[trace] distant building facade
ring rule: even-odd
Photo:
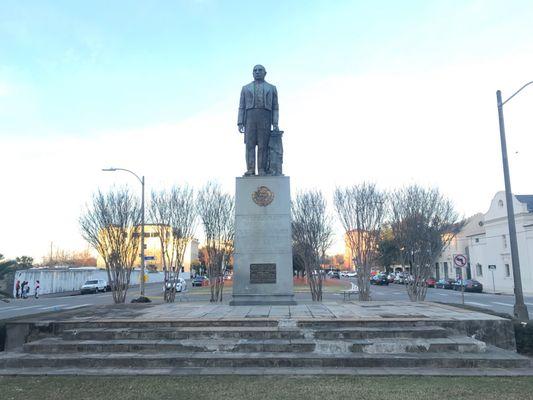
[[[440,257],[436,266],[436,276],[440,271],[440,278],[444,278],[447,270],[448,277],[455,278],[460,275],[460,271],[453,266],[453,255],[458,253],[467,255],[469,261],[467,271],[467,277],[480,281],[483,285],[485,291],[493,291],[513,294],[514,286],[509,237],[505,191],[497,192],[492,200],[488,211],[484,214],[477,214],[470,218],[465,226]],[[522,284],[525,293],[533,294],[533,195],[515,195],[513,198]]]
[[[484,231],[483,224],[484,215],[482,213],[478,213],[467,219],[464,226],[461,230],[450,242],[445,248],[441,254],[435,265],[433,276],[436,280],[447,278],[455,279],[463,275],[463,271],[455,266],[453,260],[454,256],[458,254],[466,255],[468,260],[470,260],[469,254],[470,250],[469,244],[471,235],[477,234]],[[469,262],[465,269],[467,279],[471,279],[471,262]]]
[[[145,267],[147,271],[162,271],[163,269],[162,253],[161,249],[160,234],[161,231],[168,231],[166,234],[170,235],[170,227],[166,227],[162,230],[160,226],[153,224],[145,224]],[[183,272],[190,274],[192,264],[198,261],[198,255],[199,241],[193,237],[189,242],[186,249],[183,262]],[[97,259],[97,267],[101,268],[105,268],[105,264],[100,254]],[[140,268],[141,264],[141,260],[139,256],[134,266],[136,268]]]

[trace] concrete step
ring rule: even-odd
[[[61,338],[68,340],[123,340],[127,339],[148,340],[196,339],[261,339],[265,340],[270,339],[296,339],[304,337],[302,332],[298,329],[279,329],[276,327],[235,327],[226,326],[222,327],[166,327],[154,329],[130,329],[126,328],[98,329],[73,329],[61,331]]]
[[[387,354],[410,353],[436,353],[447,352],[470,353],[482,353],[486,351],[486,343],[469,337],[450,337],[448,338],[410,339],[389,339],[355,340],[351,346],[351,352],[360,352],[372,354]]]
[[[449,338],[409,339],[405,338],[350,340],[285,339],[217,339],[209,338],[205,339],[160,340],[138,339],[71,340],[66,340],[58,338],[46,338],[24,344],[23,351],[30,353],[47,353],[51,354],[79,352],[84,353],[120,353],[125,352],[134,353],[138,352],[147,353],[163,352],[167,351],[176,352],[313,352],[324,354],[340,354],[352,352],[359,352],[373,354],[458,352],[463,353],[475,352],[480,353],[486,350],[485,343],[469,337],[453,337]]]
[[[103,341],[97,340],[64,340],[53,338],[48,338],[24,344],[23,351],[29,353],[57,354],[62,353],[147,353],[170,352],[188,353],[193,352],[239,352],[243,353],[272,352],[313,352],[315,348],[315,341],[299,339],[293,340],[276,339],[266,340],[245,339],[233,340],[208,339],[192,340],[107,340]]]
[[[92,320],[70,321],[50,321],[48,324],[53,327],[54,332],[61,332],[65,330],[80,329],[112,329],[116,328],[123,329],[153,329],[168,328],[191,327],[278,327],[278,319],[248,319],[244,318],[232,320],[227,319],[223,320],[215,319],[197,319],[149,320],[142,319],[136,320],[127,319],[127,320],[114,319],[110,320]]]
[[[315,328],[307,327],[308,330],[314,332],[314,338],[325,340],[346,339],[359,339],[382,338],[443,338],[448,336],[448,331],[444,328],[437,326],[411,326],[403,327],[399,326],[377,327],[372,327],[365,326],[361,327],[322,328]]]
[[[448,336],[447,330],[440,327],[425,326],[417,327],[387,327],[383,328],[367,327],[352,327],[329,329],[322,328],[317,330],[293,328],[263,327],[244,327],[217,326],[213,327],[162,327],[155,329],[103,328],[89,329],[85,328],[64,330],[60,333],[62,338],[66,340],[117,340],[126,339],[149,340],[194,339],[223,339],[227,338],[240,339],[295,339],[312,338],[323,340],[364,339],[379,338],[443,338]]]
[[[531,360],[512,352],[491,347],[485,353],[424,353],[384,354],[353,353],[349,354],[287,353],[260,352],[254,353],[217,353],[195,352],[191,353],[173,352],[165,352],[152,354],[140,353],[75,353],[39,354],[12,352],[0,354],[0,370],[14,368],[76,368],[97,370],[103,368],[187,368],[191,367],[214,368],[276,368],[280,367],[295,368],[449,368],[531,368]]]

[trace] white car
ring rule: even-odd
[[[175,283],[175,288],[176,292],[181,292],[186,290],[187,288],[187,282],[181,277],[177,279]],[[170,282],[166,282],[166,283],[164,286],[163,290],[170,290],[172,286],[172,283]]]
[[[350,278],[357,277],[357,273],[355,272],[349,272],[345,275]]]
[[[106,292],[108,289],[108,285],[106,281],[105,280],[97,279],[89,279],[91,280],[87,280],[81,288],[81,294],[90,293]]]

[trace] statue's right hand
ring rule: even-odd
[[[244,133],[245,132],[244,125],[242,124],[238,124],[238,129],[240,133]]]

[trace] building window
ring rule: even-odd
[[[443,265],[445,278],[448,278],[449,276],[448,268],[448,264],[447,262],[443,262]]]
[[[483,269],[481,264],[477,263],[476,266],[476,270],[477,276],[482,277],[483,275]]]
[[[505,275],[506,277],[510,277],[511,275],[510,269],[510,265],[509,264],[505,264]]]
[[[479,238],[475,238],[475,243],[479,243]]]
[[[507,248],[507,244],[506,235],[502,235],[502,245],[504,249]]]

